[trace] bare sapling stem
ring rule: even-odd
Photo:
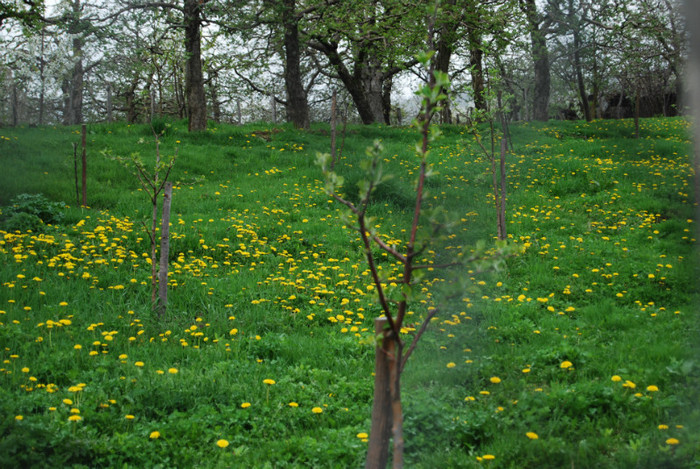
[[[166,181],[164,188],[163,207],[162,211],[161,224],[160,249],[159,275],[158,277],[159,297],[158,312],[161,317],[165,315],[167,308],[167,292],[168,278],[169,256],[169,235],[170,215],[173,185],[171,181]]]

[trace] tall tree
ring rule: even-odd
[[[69,74],[64,79],[62,85],[62,90],[64,95],[63,120],[63,125],[73,125],[83,123],[83,98],[84,76],[85,71],[84,66],[83,50],[89,25],[82,16],[82,9],[81,0],[69,0],[67,7],[68,7],[63,16],[63,20],[66,27],[66,31],[72,38],[72,66]]]
[[[381,122],[387,123],[391,104],[392,78],[416,63],[412,44],[418,44],[416,24],[423,21],[422,9],[396,0],[364,0],[360,2],[349,2],[322,9],[319,16],[308,19],[306,32],[310,38],[309,46],[323,54],[337,77],[343,84],[352,98],[362,122],[366,124]]]
[[[531,44],[531,52],[533,61],[534,77],[533,116],[535,120],[544,121],[549,120],[549,106],[551,79],[550,63],[546,37],[547,21],[539,12],[537,7],[536,0],[519,0],[521,9],[525,15],[527,21]]]
[[[205,20],[205,8],[211,0],[178,0],[160,1],[122,0],[123,8],[109,17],[114,18],[128,11],[138,9],[162,9],[166,11],[176,12],[182,15],[182,20],[175,25],[184,31],[184,47],[186,55],[185,64],[185,96],[189,131],[201,131],[207,129],[207,112],[205,82],[202,66],[202,52],[201,33],[202,25]]]
[[[284,48],[285,58],[284,75],[287,98],[286,103],[287,118],[298,128],[308,129],[309,125],[309,110],[306,90],[302,81],[301,62],[301,50],[299,32],[299,24],[302,14],[296,11],[296,0],[282,0],[282,23],[284,31]]]
[[[20,22],[23,26],[32,27],[38,27],[43,21],[43,16],[45,8],[43,0],[23,0],[19,1],[7,0],[2,0],[0,3],[0,28],[8,19],[14,19]]]

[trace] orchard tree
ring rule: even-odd
[[[389,123],[393,77],[415,65],[415,45],[421,42],[422,31],[414,26],[423,22],[421,3],[408,5],[398,0],[362,0],[357,2],[344,2],[318,9],[314,15],[309,15],[304,27],[304,32],[309,38],[308,45],[326,58],[326,65],[343,84],[352,98],[361,120],[365,124],[380,122]]]
[[[534,79],[533,106],[533,116],[535,120],[544,121],[549,120],[549,105],[551,81],[551,75],[549,53],[547,42],[547,33],[550,23],[549,19],[538,10],[536,0],[519,0],[521,9],[527,20],[528,28],[531,44],[531,54],[533,63]]]
[[[45,9],[44,0],[23,0],[19,1],[13,0],[0,0],[0,29],[7,20],[15,20],[25,27],[34,28],[39,27],[43,22],[43,17]]]
[[[204,74],[202,68],[202,40],[201,36],[202,26],[206,21],[206,8],[210,0],[155,1],[141,0],[120,0],[123,8],[109,17],[114,18],[130,10],[141,9],[151,10],[156,9],[161,9],[179,14],[181,19],[173,26],[183,29],[184,34],[185,68],[185,96],[189,131],[201,131],[207,129],[207,109]]]

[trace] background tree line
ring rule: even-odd
[[[161,116],[188,118],[190,130],[206,130],[207,121],[291,121],[300,129],[327,119],[331,96],[335,90],[348,119],[364,123],[408,123],[418,111],[418,99],[411,95],[414,81],[424,79],[414,57],[424,46],[428,8],[434,1],[378,0],[62,0],[54,2],[23,0],[0,0],[0,125],[74,123],[119,120],[138,122]],[[674,0],[443,0],[437,15],[434,40],[438,70],[448,73],[453,86],[439,118],[444,122],[463,121],[495,107],[512,119],[586,118],[674,115],[682,110],[684,60],[688,43],[680,5]]]

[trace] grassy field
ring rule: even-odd
[[[219,125],[202,134],[188,134],[185,122],[162,122],[161,154],[175,155],[168,312],[162,320],[150,311],[149,240],[143,228],[150,215],[149,200],[130,171],[111,157],[138,154],[153,162],[154,144],[150,126],[88,125],[88,209],[76,206],[72,144],[81,141],[78,128],[0,128],[0,199],[4,219],[0,239],[0,467],[362,467],[370,424],[374,355],[372,324],[379,311],[357,237],[341,223],[343,210],[325,194],[314,154],[329,151],[328,126],[317,126],[307,133],[262,123],[239,127]],[[508,237],[525,250],[499,271],[480,274],[465,270],[473,285],[452,303],[439,293],[449,278],[434,270],[426,280],[425,299],[412,306],[417,319],[435,305],[441,309],[409,363],[403,378],[407,468],[510,468],[700,468],[700,363],[698,359],[698,267],[687,121],[681,119],[643,119],[640,139],[634,139],[632,121],[524,123],[513,127],[513,153],[508,156]],[[491,246],[497,229],[488,162],[463,127],[446,126],[430,157],[439,175],[429,180],[430,203],[447,207],[460,223],[447,244],[425,254],[427,263],[483,239]],[[401,247],[410,223],[417,132],[411,128],[349,127],[337,172],[345,177],[347,197],[355,196],[365,150],[376,138],[384,143],[386,168],[397,176],[378,189],[371,211],[384,238]],[[35,218],[8,216],[32,205],[25,201],[11,208],[15,196],[40,193],[69,207],[46,206],[59,222],[16,232]],[[380,265],[388,284],[396,279],[396,266],[388,258]]]

